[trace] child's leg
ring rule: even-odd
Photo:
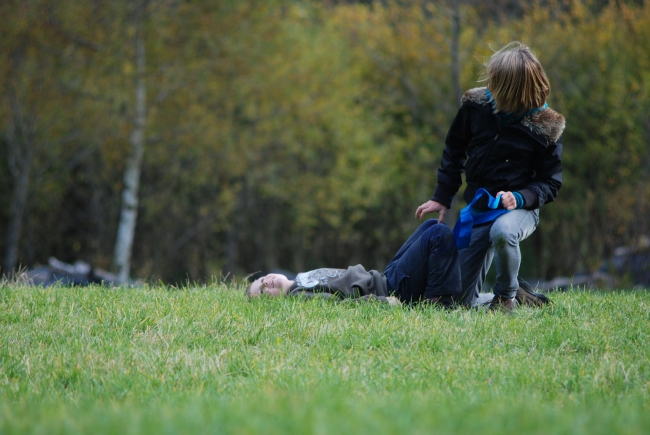
[[[459,251],[460,264],[462,281],[463,304],[469,306],[475,306],[479,304],[479,296],[480,292],[493,258],[493,250],[490,241],[490,224],[473,228],[470,245],[466,248]]]
[[[386,274],[403,255],[406,251],[415,241],[419,239],[423,232],[430,228],[432,226],[438,223],[438,219],[429,219],[422,223],[407,240],[397,252],[391,260],[387,265],[384,273]]]
[[[423,299],[432,300],[444,296],[450,301],[460,302],[460,265],[458,259],[458,253],[452,231],[445,225],[433,225],[422,232],[419,238],[411,241],[408,247],[392,263],[392,268],[386,274],[392,286],[396,286],[401,300],[407,303],[416,302]]]
[[[445,226],[445,229],[440,231],[431,231],[426,239],[426,247],[428,251],[427,260],[426,283],[425,290],[423,296],[424,299],[433,299],[442,296],[448,296],[450,302],[457,303],[461,303],[461,284],[460,265],[456,243],[453,232]],[[424,245],[425,233],[421,244]]]
[[[539,220],[539,211],[515,210],[501,216],[495,221],[490,230],[490,240],[495,253],[496,283],[494,287],[494,293],[504,298],[514,298],[516,294],[519,284],[517,280],[521,259],[519,243],[531,235],[536,228]]]

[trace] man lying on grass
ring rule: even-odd
[[[398,251],[382,273],[375,270],[366,271],[362,265],[351,266],[346,269],[324,268],[298,274],[295,280],[289,280],[286,276],[279,274],[269,274],[254,281],[246,288],[246,295],[252,298],[263,295],[272,296],[299,296],[309,298],[316,297],[339,300],[350,300],[354,301],[373,300],[396,304],[430,303],[450,308],[460,306],[463,300],[458,252],[451,228],[433,218],[422,223]],[[546,296],[533,292],[529,285],[521,285],[516,298],[520,305],[542,306],[548,302]],[[489,305],[493,295],[485,293],[481,302],[485,305]]]

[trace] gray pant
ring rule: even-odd
[[[496,281],[493,290],[494,294],[502,297],[511,298],[515,297],[519,285],[517,280],[521,259],[519,243],[533,233],[539,222],[539,210],[532,211],[520,209],[500,216],[497,220],[489,224],[472,229],[471,243],[468,247],[459,251],[462,287],[464,296],[463,303],[469,306],[476,306],[479,302],[479,294],[494,256],[495,257]]]

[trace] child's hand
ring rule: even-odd
[[[416,219],[423,220],[424,216],[429,213],[435,212],[439,213],[438,223],[443,223],[444,219],[447,209],[445,206],[435,201],[430,200],[418,207],[415,215]]]
[[[502,205],[508,210],[513,210],[515,209],[517,205],[516,200],[512,192],[508,191],[501,191],[497,193],[497,196],[502,195],[500,200]]]

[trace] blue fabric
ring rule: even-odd
[[[389,286],[394,293],[402,302],[411,303],[425,300],[455,303],[461,303],[461,282],[459,258],[452,231],[446,224],[438,224],[437,219],[429,219],[420,225],[398,251],[386,267],[384,272]]]
[[[500,195],[495,198],[491,196],[487,190],[481,188],[478,189],[474,198],[469,205],[462,209],[458,220],[455,225],[453,231],[456,243],[458,249],[462,249],[467,248],[470,244],[473,225],[476,225],[495,221],[500,216],[510,211],[500,207]],[[489,210],[484,212],[473,207],[483,196],[487,197]]]
[[[514,197],[515,197],[516,202],[516,206],[515,209],[521,209],[525,205],[525,201],[523,196],[520,192],[516,191],[515,191],[513,192],[512,192]]]

